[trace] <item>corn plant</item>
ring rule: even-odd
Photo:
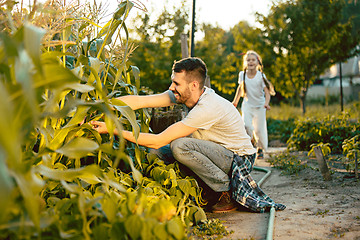
[[[353,137],[348,139],[345,139],[342,145],[343,150],[343,154],[344,154],[351,164],[349,164],[347,166],[347,170],[351,169],[350,168],[350,165],[352,165],[352,168],[354,168],[356,178],[358,178],[358,157],[360,154],[360,135],[357,135]]]
[[[131,1],[122,1],[110,20],[102,27],[92,20],[77,16],[75,12],[64,14],[64,18],[51,18],[47,24],[37,24],[37,18],[45,19],[46,12],[37,12],[34,4],[25,20],[23,14],[15,11],[16,2],[11,1],[0,1],[1,20],[0,45],[0,239],[185,239],[187,227],[206,218],[201,206],[200,188],[192,177],[182,177],[177,164],[167,165],[140,147],[112,134],[103,137],[93,129],[87,121],[103,119],[109,130],[131,130],[136,137],[140,131],[148,131],[149,115],[146,110],[135,111],[113,97],[138,93],[140,82],[139,69],[135,66],[127,66],[127,60],[135,47],[128,42],[128,33],[125,21],[132,7],[141,5]],[[56,1],[51,1],[57,9],[61,5]],[[95,34],[87,32],[95,28]],[[121,46],[115,46],[115,42],[120,42]],[[55,30],[50,27],[56,25]]]

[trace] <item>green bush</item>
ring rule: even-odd
[[[281,153],[272,155],[266,160],[274,167],[282,170],[282,174],[287,175],[297,174],[299,172],[307,167],[307,165],[302,163],[300,159],[299,160],[297,155],[293,155],[289,152],[283,152]]]
[[[333,153],[342,153],[342,144],[345,139],[350,138],[360,133],[360,125],[359,120],[353,120],[349,119],[349,115],[345,113],[337,115],[327,116],[323,118],[308,118],[304,120],[298,120],[295,122],[296,126],[291,136],[287,142],[288,144],[288,149],[293,150],[305,151],[309,151],[311,147],[310,146],[315,143],[329,143]]]
[[[279,140],[284,143],[286,143],[290,137],[295,127],[295,119],[291,118],[290,118],[286,120],[282,120],[270,118],[268,118],[267,121],[267,126],[269,138],[269,140]]]
[[[348,139],[345,139],[342,145],[343,151],[344,157],[345,155],[344,162],[347,170],[355,169],[354,170],[358,171],[358,163],[356,162],[360,156],[360,135],[357,135],[353,137]]]

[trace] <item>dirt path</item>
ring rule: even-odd
[[[313,169],[306,169],[301,171],[298,176],[282,176],[280,170],[271,168],[267,162],[257,160],[256,165],[269,168],[272,172],[271,176],[263,183],[261,187],[271,198],[277,202],[285,204],[287,207],[284,211],[276,212],[275,217],[274,231],[273,240],[292,240],[339,239],[360,240],[360,181],[357,181],[353,178],[348,178],[349,174],[342,172],[335,172],[332,176],[334,180],[328,181],[324,181],[320,172]],[[247,212],[245,209],[239,211],[223,214],[218,214],[208,213],[208,218],[219,218],[228,229],[235,232],[224,239],[266,239],[267,228],[269,213],[264,214]],[[254,179],[259,180],[265,174],[262,172],[253,172]],[[316,159],[314,163],[309,163],[316,165]],[[280,149],[273,149],[274,152]]]

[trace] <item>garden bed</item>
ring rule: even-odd
[[[352,174],[345,171],[343,167],[331,167],[331,171],[333,172],[331,181],[324,181],[320,172],[315,169],[318,168],[316,159],[308,158],[306,153],[300,152],[296,155],[311,168],[306,168],[293,175],[282,175],[280,169],[271,168],[272,173],[270,177],[263,183],[262,188],[272,199],[287,206],[284,211],[276,212],[275,216],[274,235],[274,240],[303,239],[347,239],[356,240],[360,239],[360,181],[355,179]],[[208,218],[218,218],[223,221],[228,230],[235,231],[225,239],[265,239],[267,231],[267,227],[269,214],[252,213],[245,210],[238,211],[224,214],[216,214],[208,213]],[[270,168],[269,163],[264,160],[257,160],[255,165],[263,167]],[[255,179],[259,179],[265,174],[254,171],[252,175]]]

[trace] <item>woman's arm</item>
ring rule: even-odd
[[[232,103],[236,108],[241,97],[240,94],[242,90],[241,87],[240,83],[239,86],[237,88],[235,96],[233,101],[232,102]]]
[[[266,87],[264,88],[265,96],[265,102],[264,107],[268,110],[272,109],[271,108],[269,104],[270,102],[270,98],[271,98],[269,89]]]

